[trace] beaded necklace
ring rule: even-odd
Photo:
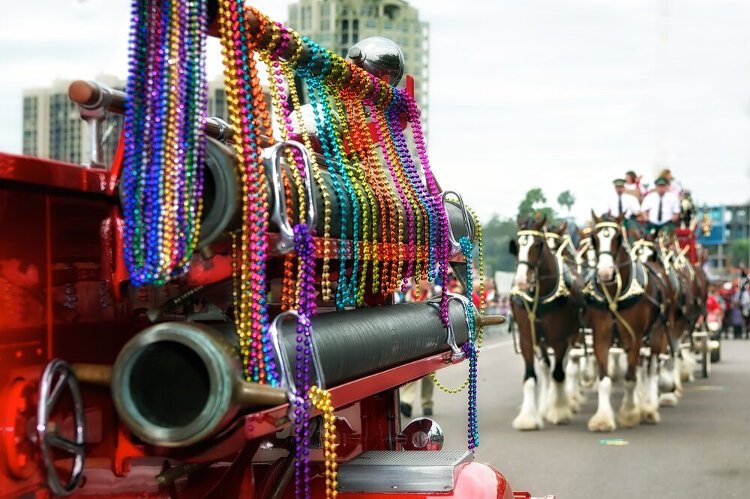
[[[202,132],[206,117],[205,68],[205,45],[207,18],[205,2],[199,2],[194,8],[183,1],[158,3],[141,0],[134,0],[131,6],[130,55],[124,130],[124,169],[122,178],[124,227],[124,254],[131,281],[135,285],[149,284],[160,285],[172,276],[184,271],[192,255],[200,229],[201,200],[205,141]]]
[[[340,218],[341,238],[339,242],[339,272],[336,291],[336,305],[339,310],[355,304],[356,298],[359,258],[358,234],[359,230],[359,202],[347,173],[345,160],[342,153],[341,140],[332,123],[332,113],[329,102],[329,94],[323,82],[331,67],[331,54],[304,36],[303,41],[309,46],[312,56],[309,64],[303,68],[298,67],[298,74],[306,79],[315,120],[327,168],[331,175],[331,181],[340,206]],[[345,191],[348,196],[352,209],[352,270],[351,283],[347,283],[346,258],[347,219],[349,215],[346,208]],[[313,76],[310,68],[318,59],[322,59],[322,74]]]
[[[315,298],[315,275],[314,242],[306,224],[300,223],[294,226],[294,236],[295,246],[299,259],[301,278],[299,284],[301,291],[297,309],[298,313],[296,347],[296,381],[297,393],[302,395],[296,399],[294,426],[296,455],[295,460],[295,483],[296,497],[310,497],[310,485],[309,446],[311,431],[309,422],[310,414],[310,368],[312,352],[312,330],[310,318],[317,313]]]
[[[355,305],[360,306],[363,302],[367,276],[368,264],[372,261],[372,257],[376,243],[372,243],[372,238],[376,237],[377,209],[372,191],[367,188],[367,178],[353,141],[353,133],[350,128],[348,115],[340,92],[333,95],[333,100],[342,123],[342,132],[339,136],[344,138],[351,155],[347,160],[345,166],[347,174],[351,181],[361,209],[362,223],[362,246],[363,250],[362,263],[358,285],[355,292]],[[342,60],[336,60],[336,66],[339,77],[343,76],[347,63]],[[357,239],[352,244],[357,245]],[[377,264],[373,263],[373,270]]]
[[[417,219],[417,235],[416,246],[417,252],[415,256],[416,265],[415,270],[415,279],[426,279],[430,268],[434,263],[434,252],[431,244],[435,239],[435,216],[429,202],[430,197],[426,187],[421,178],[412,158],[405,135],[401,129],[400,118],[405,109],[405,102],[401,91],[397,89],[392,102],[388,109],[388,127],[399,158],[410,184],[410,188],[413,197],[416,197],[420,215]],[[428,252],[433,255],[425,267],[424,243],[428,248]],[[426,230],[422,229],[426,226]]]
[[[408,278],[412,276],[415,269],[413,254],[415,254],[417,229],[416,204],[411,187],[405,175],[402,160],[395,147],[391,134],[391,125],[385,109],[380,108],[377,112],[376,126],[378,133],[384,158],[390,174],[405,210],[407,225],[407,236],[408,244],[405,248],[399,247],[399,264],[406,263],[406,268],[403,272],[399,272],[396,278],[392,283],[392,288],[396,289],[400,286],[404,292]],[[391,101],[386,108],[390,109]]]
[[[344,100],[344,111],[350,124],[350,135],[351,147],[355,152],[360,161],[364,178],[361,182],[372,187],[367,192],[370,203],[373,226],[371,233],[372,264],[371,289],[373,294],[377,294],[380,290],[380,255],[388,256],[378,243],[378,231],[376,227],[380,227],[380,240],[385,243],[390,233],[391,240],[396,238],[393,226],[394,208],[390,194],[382,179],[382,170],[372,151],[372,140],[366,118],[364,105],[360,96],[350,91],[345,91],[341,93]],[[388,260],[384,259],[383,266],[387,264]]]
[[[386,295],[396,290],[399,286],[402,279],[404,257],[403,253],[404,217],[398,206],[399,200],[406,213],[407,223],[410,218],[410,205],[405,193],[399,182],[395,171],[394,160],[390,154],[394,151],[385,144],[385,133],[387,126],[384,113],[380,109],[383,103],[390,99],[390,88],[373,78],[377,90],[377,98],[368,100],[370,113],[382,151],[384,160],[391,175],[392,182],[386,179],[385,184],[391,192],[395,202],[397,219],[395,237],[390,245],[390,254],[388,258],[391,262],[389,275],[387,277],[383,272],[383,280],[381,284],[381,294]],[[394,193],[398,191],[398,198]]]
[[[330,195],[321,175],[315,154],[310,154],[310,166],[314,179],[320,190],[323,203],[323,253],[321,279],[321,294],[323,301],[330,301],[331,297],[330,278],[330,231],[331,209]],[[293,38],[295,42],[295,53],[287,60],[287,64],[281,64],[281,73],[287,84],[290,98],[297,122],[302,126],[303,118],[292,67],[298,61],[302,51],[303,43],[301,37],[295,32],[290,30],[280,23],[276,23],[282,38],[288,42]],[[303,131],[299,134],[303,143],[308,151],[313,151],[312,143],[308,134]],[[285,122],[289,133],[294,131],[291,120]],[[279,52],[272,54],[272,60],[281,58],[283,48]],[[302,165],[297,157],[297,166]],[[277,72],[276,77],[280,77]],[[311,226],[310,230],[315,229]]]
[[[279,123],[281,140],[286,143],[290,131],[293,131],[290,107],[286,98],[286,93],[280,59],[280,55],[288,46],[289,36],[281,30],[277,24],[270,24],[272,33],[271,41],[265,50],[260,52],[260,58],[266,65],[270,73],[272,105]],[[281,301],[282,312],[291,309],[299,300],[302,267],[298,265],[298,274],[295,284],[294,266],[298,259],[293,252],[284,254]],[[298,209],[301,217],[306,211],[306,199],[302,177],[306,174],[302,161],[301,152],[295,147],[284,147],[283,151],[285,155],[287,162],[291,167],[290,172],[296,188]],[[280,174],[285,192],[287,220],[294,220],[294,203],[291,193],[291,183],[286,170],[282,169]],[[263,16],[257,11],[251,9],[257,17]]]
[[[320,388],[313,385],[310,389],[310,398],[315,408],[321,411],[324,420],[323,427],[323,442],[325,461],[325,466],[326,498],[332,499],[337,497],[337,466],[335,449],[337,444],[337,440],[335,430],[335,422],[334,409],[331,400],[331,395],[329,391]]]
[[[236,278],[239,291],[235,291],[235,320],[246,377],[255,382],[277,385],[279,381],[268,335],[269,323],[266,302],[266,272],[265,265],[267,249],[266,231],[268,224],[268,205],[265,170],[261,157],[261,139],[259,133],[262,123],[268,130],[268,115],[259,82],[253,54],[256,41],[248,36],[247,19],[241,0],[219,0],[219,27],[225,71],[225,82],[230,122],[235,130],[239,131],[235,146],[236,157],[242,172],[242,223]],[[261,28],[259,38],[264,36],[266,21],[259,17]]]
[[[473,242],[466,236],[462,236],[459,241],[463,255],[466,259],[467,273],[467,285],[466,294],[468,299],[468,303],[466,312],[469,336],[468,340],[464,345],[464,350],[469,360],[468,391],[468,449],[473,451],[479,444],[478,427],[477,394],[477,349],[475,331],[475,326],[474,307],[472,302],[473,286]]]
[[[437,228],[435,234],[435,239],[430,241],[435,247],[435,259],[443,286],[447,284],[448,271],[449,267],[448,260],[450,256],[450,240],[449,235],[450,227],[446,211],[441,199],[440,190],[431,170],[419,116],[420,112],[413,97],[406,93],[402,95],[406,102],[407,116],[412,132],[425,179],[433,212],[437,219]],[[442,293],[440,305],[440,312],[443,323],[447,328],[450,321],[448,311],[448,293]]]

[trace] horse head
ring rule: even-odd
[[[516,285],[520,290],[525,291],[529,290],[534,281],[540,265],[546,256],[552,256],[547,243],[543,229],[546,222],[546,216],[539,220],[532,219],[528,220],[518,220],[518,229],[516,239],[511,240],[509,250],[517,258],[517,266],[514,280]]]
[[[559,248],[562,243],[562,239],[567,233],[567,228],[568,226],[566,221],[559,222],[561,223],[551,225],[546,228],[545,233],[546,242],[551,250],[554,251]]]
[[[654,232],[650,232],[644,235],[637,227],[632,229],[634,235],[637,234],[634,238],[636,242],[633,246],[632,255],[643,263],[657,261],[658,255],[655,240],[656,236]]]
[[[626,244],[622,229],[623,216],[613,217],[609,215],[605,215],[598,217],[592,210],[592,217],[594,225],[592,237],[592,241],[596,255],[596,267],[597,277],[604,282],[608,282],[614,279],[615,275],[617,257]]]

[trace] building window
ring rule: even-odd
[[[384,13],[387,18],[393,20],[397,18],[400,12],[400,10],[398,6],[394,5],[386,5],[384,9]]]
[[[368,19],[366,22],[366,27],[372,29],[373,29],[377,28],[377,24],[376,20],[372,19]]]

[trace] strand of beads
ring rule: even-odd
[[[308,65],[303,68],[298,67],[298,74],[307,80],[310,100],[313,108],[313,113],[328,171],[331,173],[331,180],[340,208],[340,217],[341,239],[339,243],[339,272],[336,291],[336,306],[340,309],[355,305],[357,285],[359,257],[358,235],[359,231],[359,204],[352,185],[346,171],[346,164],[340,148],[340,139],[333,125],[333,117],[329,102],[329,94],[323,80],[330,70],[331,56],[329,52],[307,38],[302,38],[310,49],[312,56]],[[349,215],[346,205],[346,196],[347,194],[351,208],[352,230],[351,234],[352,248],[352,270],[351,283],[347,282],[346,257],[347,219]],[[309,67],[317,62],[322,62],[322,74],[313,75]]]
[[[483,253],[483,236],[482,227],[474,210],[467,206],[466,208],[473,220],[477,243],[477,250],[479,261],[478,269],[479,275],[479,287],[480,305],[479,309],[480,315],[484,315],[486,310],[485,281],[484,256]],[[443,391],[450,394],[458,394],[469,386],[470,378],[469,374],[462,385],[457,388],[450,388],[446,386],[440,381],[435,373],[431,373],[430,376],[434,384]],[[478,326],[476,334],[476,346],[475,350],[476,362],[478,363],[479,357],[483,343],[484,335],[484,330],[483,326]]]
[[[396,173],[396,158],[392,157],[393,149],[386,144],[386,138],[387,126],[385,116],[381,106],[391,98],[391,88],[378,83],[376,87],[379,91],[376,99],[372,99],[368,102],[371,115],[387,168],[390,173],[391,178],[388,182],[398,193],[398,198],[405,211],[408,235],[413,237],[414,219],[410,203]],[[399,209],[397,209],[397,239],[395,247],[391,246],[391,271],[387,282],[381,285],[381,293],[388,294],[398,289],[402,281],[404,257],[403,237],[404,233],[404,217]]]
[[[467,285],[466,294],[468,299],[467,316],[469,335],[468,341],[464,345],[464,350],[469,361],[468,424],[468,449],[472,451],[479,445],[478,426],[477,397],[477,354],[475,328],[474,307],[472,302],[473,286],[473,242],[466,236],[462,236],[459,241],[462,253],[466,259],[467,273]]]
[[[477,244],[477,250],[479,262],[478,269],[479,277],[480,315],[484,315],[486,311],[486,287],[483,241],[483,235],[482,226],[475,211],[471,208],[467,206],[466,208],[473,220]],[[484,327],[480,326],[477,333],[477,345],[476,350],[477,362],[483,342],[484,336]]]
[[[124,254],[131,281],[135,285],[163,283],[174,274],[182,273],[191,257],[200,229],[200,221],[204,145],[203,130],[206,109],[205,68],[206,7],[204,1],[189,5],[184,1],[159,3],[142,0],[134,0],[132,4],[127,92],[124,131],[124,169],[123,178]]]
[[[311,431],[309,420],[310,416],[310,369],[312,353],[312,330],[310,318],[316,314],[315,271],[314,242],[306,224],[301,223],[294,226],[294,241],[301,271],[299,301],[297,305],[298,316],[296,346],[296,389],[294,426],[296,455],[295,460],[295,485],[296,497],[310,497],[310,488],[309,446]]]
[[[372,263],[371,288],[373,295],[380,292],[380,257],[384,252],[378,242],[378,227],[380,231],[380,239],[384,244],[390,234],[391,240],[395,239],[394,216],[395,205],[390,197],[390,193],[382,179],[383,171],[373,153],[372,141],[366,119],[364,106],[361,98],[352,92],[344,90],[341,95],[344,101],[344,111],[350,124],[350,136],[351,146],[359,159],[364,178],[361,182],[372,187],[367,192],[370,200],[371,214],[373,222],[372,237]],[[386,266],[389,260],[383,259],[383,273],[387,272]],[[373,192],[376,199],[372,199]]]
[[[378,117],[377,124],[381,141],[381,148],[389,171],[405,207],[407,222],[407,235],[408,241],[403,259],[406,265],[403,275],[399,275],[399,279],[393,283],[394,287],[400,286],[403,293],[406,289],[409,278],[414,275],[416,269],[415,258],[418,239],[418,234],[422,233],[422,226],[421,211],[417,217],[419,211],[412,186],[406,176],[402,158],[396,149],[392,135],[392,128],[398,128],[392,126],[389,111],[393,102],[392,97],[385,109],[380,108],[377,112]]]
[[[315,408],[321,411],[324,420],[323,427],[323,443],[325,463],[326,489],[326,498],[332,499],[337,497],[337,471],[336,452],[337,440],[335,430],[335,423],[334,408],[331,401],[331,395],[329,391],[320,388],[313,385],[310,389],[310,398]]]
[[[330,278],[330,234],[331,206],[330,195],[321,175],[320,168],[315,154],[311,154],[309,159],[314,181],[318,185],[323,203],[323,251],[321,281],[321,296],[324,302],[330,301],[331,297]],[[301,37],[295,32],[289,30],[281,24],[276,23],[281,32],[282,40],[286,37],[288,41],[294,39],[295,53],[287,60],[287,64],[281,64],[281,75],[287,83],[291,107],[294,111],[297,122],[302,130],[300,134],[302,142],[308,151],[313,151],[312,143],[308,134],[304,132],[303,121],[300,103],[295,82],[294,73],[292,68],[301,55],[303,44]],[[285,122],[289,133],[294,131],[290,117]],[[281,57],[281,51],[272,55],[272,59]],[[298,159],[297,164],[302,169],[302,164]],[[279,77],[278,72],[275,77]]]
[[[438,222],[439,228],[436,232],[434,241],[430,244],[435,246],[435,258],[444,287],[447,281],[449,266],[448,261],[450,254],[449,222],[445,208],[442,202],[440,190],[436,180],[431,170],[419,116],[420,112],[414,99],[411,95],[404,93],[403,98],[406,102],[407,116],[412,132],[430,197],[430,204]],[[447,328],[450,322],[448,312],[448,293],[443,292],[441,297],[440,312],[443,323]]]
[[[371,241],[372,236],[375,232],[377,213],[372,191],[366,188],[367,184],[365,173],[353,144],[352,134],[350,130],[349,121],[340,90],[338,94],[332,92],[333,101],[337,112],[341,120],[342,129],[337,139],[343,154],[344,148],[342,142],[343,137],[349,149],[350,155],[345,162],[345,169],[352,185],[361,208],[362,228],[362,263],[360,271],[359,283],[356,289],[354,303],[358,306],[363,304],[367,275],[368,265],[371,263],[374,245]],[[338,78],[342,78],[348,63],[342,60],[336,60],[335,67]],[[333,83],[342,86],[340,80]],[[353,244],[357,245],[358,241],[354,239]]]
[[[352,124],[352,139],[361,159],[361,163],[369,184],[376,194],[380,217],[380,244],[378,244],[377,231],[373,230],[374,261],[372,268],[372,293],[389,294],[389,278],[391,270],[395,271],[397,263],[393,257],[393,249],[398,241],[396,230],[400,220],[399,200],[388,179],[388,175],[374,152],[372,135],[368,123],[368,105],[373,105],[369,98],[381,83],[368,75],[357,73],[358,85],[363,89],[361,95],[357,95],[353,92],[344,92],[346,114]],[[382,261],[382,268],[378,264]]]
[[[412,196],[416,198],[416,204],[420,212],[420,216],[417,220],[417,253],[415,257],[416,265],[414,271],[416,280],[427,279],[430,270],[434,264],[434,253],[431,242],[435,240],[434,236],[435,230],[435,217],[429,202],[430,197],[426,186],[423,182],[412,158],[405,135],[401,127],[401,115],[406,112],[405,105],[401,92],[395,91],[393,100],[387,110],[389,131],[409,183]],[[425,256],[424,247],[426,243],[427,251],[432,257],[425,266]]]
[[[256,40],[248,36],[246,13],[241,0],[219,0],[219,28],[225,72],[225,82],[230,124],[239,132],[235,145],[235,152],[242,176],[242,224],[236,278],[239,288],[235,318],[243,362],[248,379],[260,383],[278,384],[278,376],[271,348],[266,300],[266,282],[265,267],[267,248],[266,232],[268,224],[268,205],[265,170],[261,158],[261,145],[259,132],[263,123],[267,128],[268,115],[262,93],[253,56]],[[265,32],[264,23],[261,19],[261,32]]]

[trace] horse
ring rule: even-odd
[[[618,414],[618,421],[623,428],[639,425],[643,414],[647,422],[659,423],[658,405],[652,398],[642,402],[635,396],[638,383],[637,371],[639,366],[641,347],[646,343],[661,346],[664,341],[665,327],[658,327],[663,315],[659,300],[659,289],[653,279],[649,279],[648,270],[638,259],[632,258],[627,248],[628,244],[622,225],[623,217],[614,218],[610,216],[599,217],[592,211],[593,224],[592,242],[596,255],[596,272],[584,289],[587,299],[586,318],[594,333],[594,350],[599,368],[598,409],[588,423],[589,431],[614,431],[616,425],[610,399],[612,382],[608,372],[609,351],[613,344],[615,332],[628,360],[625,376],[625,395]],[[651,350],[647,386],[653,386],[653,377],[657,375],[658,355],[657,348]]]
[[[581,285],[563,262],[562,256],[554,254],[547,243],[544,228],[546,218],[533,221],[518,221],[517,238],[510,242],[510,252],[518,259],[514,286],[511,292],[511,304],[519,332],[520,347],[525,366],[522,406],[519,415],[513,420],[513,427],[518,430],[537,430],[543,427],[543,418],[554,424],[568,423],[572,416],[571,401],[566,389],[564,364],[571,337],[577,334],[579,327],[579,309],[583,304]],[[548,347],[553,350],[555,362],[551,386],[547,385],[551,364],[547,351]],[[538,382],[534,364],[536,354],[540,357],[541,378]],[[540,403],[536,404],[538,387]],[[549,401],[544,397],[549,390]]]
[[[662,323],[666,328],[666,333],[660,337],[664,340],[658,345],[654,339],[650,345],[653,353],[658,355],[670,353],[673,364],[673,370],[661,373],[661,366],[657,363],[656,370],[649,379],[653,384],[647,388],[647,399],[651,400],[657,395],[658,404],[672,406],[677,404],[677,398],[681,393],[681,385],[676,379],[679,375],[680,342],[683,334],[683,330],[678,319],[681,313],[679,304],[682,282],[676,275],[670,275],[671,269],[669,260],[663,256],[660,247],[656,244],[657,234],[653,232],[644,236],[639,233],[631,250],[631,256],[640,260],[647,268],[658,289],[662,315]],[[659,398],[658,393],[659,384],[663,392]],[[663,378],[660,384],[657,379],[663,374]]]
[[[674,241],[673,265],[686,289],[686,301],[684,309],[685,323],[685,333],[690,335],[690,342],[692,346],[692,333],[696,328],[696,326],[705,315],[705,307],[708,291],[708,279],[702,266],[692,263],[686,256],[686,249],[680,249],[678,244]],[[696,364],[691,352],[683,352],[686,362],[681,362],[679,374],[682,381],[692,381],[694,377],[694,368]]]

